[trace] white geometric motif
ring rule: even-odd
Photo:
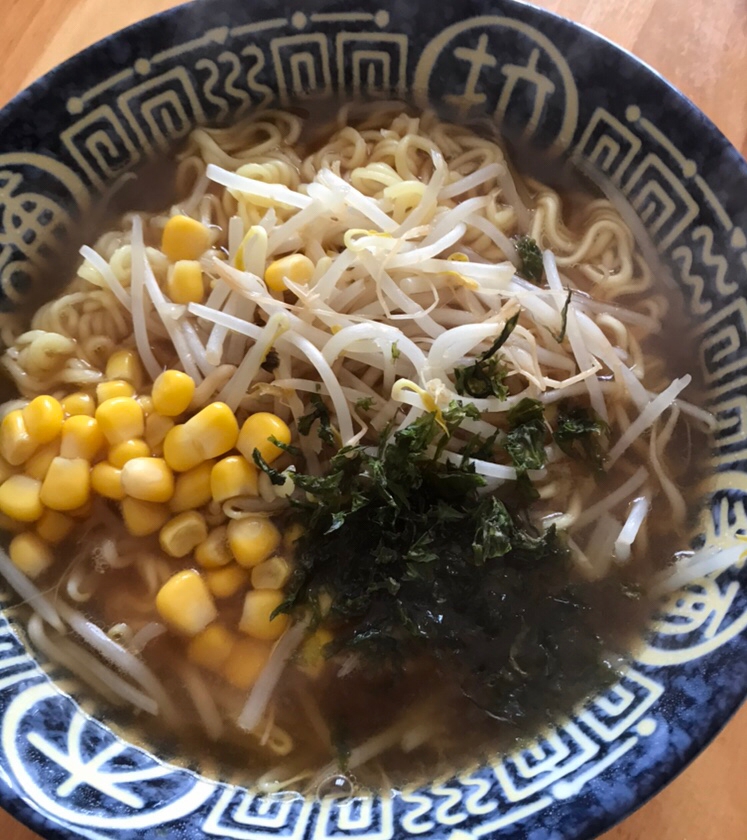
[[[272,53],[280,98],[283,103],[298,98],[305,98],[312,94],[324,96],[332,94],[329,52],[326,36],[317,33],[274,38],[270,45]]]

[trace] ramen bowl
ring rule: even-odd
[[[149,830],[165,840],[203,837],[398,840],[418,835],[455,840],[473,837],[590,838],[616,822],[666,784],[725,724],[747,693],[747,594],[740,547],[747,521],[747,306],[746,163],[714,126],[685,98],[639,61],[594,34],[548,13],[510,0],[445,5],[434,16],[427,3],[292,2],[205,0],[148,19],[82,52],[24,91],[0,113],[0,306],[6,313],[26,305],[87,228],[101,198],[127,172],[167,152],[197,125],[227,121],[263,106],[296,103],[323,96],[346,100],[399,98],[462,118],[489,115],[511,136],[554,155],[565,155],[620,193],[656,248],[685,302],[695,363],[716,423],[703,505],[692,546],[720,552],[735,564],[674,593],[651,624],[624,674],[570,716],[511,753],[406,790],[379,796],[312,799],[297,795],[265,796],[223,777],[214,764],[152,749],[133,732],[108,724],[105,710],[60,669],[37,659],[10,615],[0,614],[0,799],[5,808],[44,837],[129,838]],[[11,606],[17,598],[7,590],[1,603]]]

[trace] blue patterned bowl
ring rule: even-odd
[[[694,353],[718,424],[697,543],[735,550],[747,524],[747,235],[747,164],[698,110],[639,61],[578,26],[513,0],[473,0],[440,4],[436,15],[426,2],[300,2],[296,0],[203,0],[138,24],[81,53],[35,84],[0,112],[0,307],[17,308],[79,230],[97,196],[124,171],[167,149],[199,123],[223,120],[257,107],[326,92],[350,97],[393,95],[467,114],[489,113],[536,144],[572,153],[620,188],[670,265],[689,309]],[[40,667],[9,621],[0,615],[0,798],[7,809],[45,837],[128,840],[150,830],[162,838],[385,840],[420,835],[455,840],[481,836],[543,840],[593,837],[656,792],[706,744],[740,704],[747,690],[747,579],[741,564],[677,593],[643,639],[635,661],[620,681],[528,747],[464,774],[385,797],[323,801],[264,797],[211,776],[208,767],[192,767],[133,745],[98,720],[96,707],[78,705],[76,685],[52,666]]]

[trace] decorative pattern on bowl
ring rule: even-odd
[[[511,0],[446,3],[432,16],[425,3],[382,2],[370,12],[347,2],[314,2],[293,6],[266,0],[205,0],[140,23],[79,55],[34,85],[0,112],[0,308],[15,309],[80,226],[96,197],[123,172],[172,145],[194,126],[320,93],[411,98],[420,106],[447,107],[461,116],[486,112],[537,145],[572,152],[609,178],[625,195],[676,272],[693,325],[692,339],[718,427],[699,543],[726,548],[737,546],[747,524],[747,314],[746,164],[706,118],[650,70],[622,51],[571,23]],[[0,617],[0,798],[8,809],[46,836],[127,840],[155,828],[165,840],[191,837],[388,840],[418,835],[463,840],[472,837],[586,838],[609,826],[667,782],[722,726],[747,693],[747,595],[742,561],[728,571],[676,593],[651,629],[633,665],[617,684],[528,747],[474,771],[391,796],[315,802],[296,796],[265,797],[170,764],[123,740],[76,705],[57,669],[41,670],[6,619]]]

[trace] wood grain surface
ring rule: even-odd
[[[744,155],[747,151],[747,5],[744,0],[704,0],[691,4],[676,0],[536,0],[536,4],[582,23],[638,55],[678,87],[704,111]],[[747,799],[744,780],[747,767],[747,708],[743,708],[716,741],[675,781],[643,808],[605,835],[603,840],[745,840],[747,836]],[[75,52],[106,35],[141,18],[177,4],[172,0],[0,0],[4,12],[0,29],[0,55],[3,61],[0,76],[0,106],[25,86]],[[33,840],[36,836],[0,810],[0,840]]]

